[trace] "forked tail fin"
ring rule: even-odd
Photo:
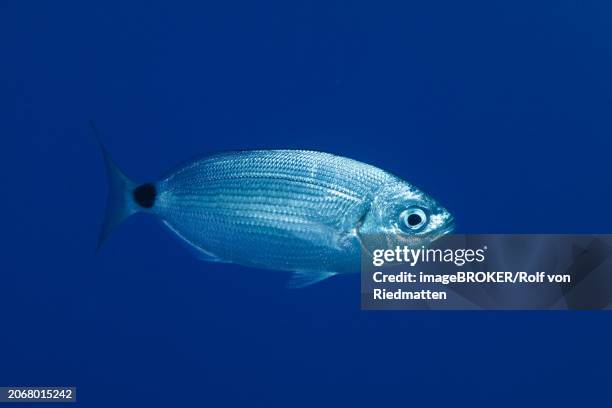
[[[140,208],[134,199],[134,193],[137,188],[135,183],[126,176],[118,167],[102,144],[97,130],[92,120],[90,123],[101,150],[105,164],[106,170],[108,189],[107,204],[104,219],[99,236],[96,250],[99,251],[102,245],[112,230],[124,220],[133,214],[139,211]]]

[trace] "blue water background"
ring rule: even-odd
[[[136,215],[115,232],[98,256],[93,253],[107,195],[103,163],[86,121],[95,119],[109,150],[127,174],[140,181],[153,180],[181,161],[201,153],[244,148],[308,148],[341,154],[382,167],[425,189],[455,214],[460,232],[612,233],[612,163],[612,5],[608,2],[546,1],[397,1],[246,2],[76,1],[57,2],[4,0],[0,4],[0,95],[2,254],[0,289],[0,385],[77,385],[80,406],[378,406],[384,402],[403,406],[592,406],[609,401],[612,355],[612,315],[599,312],[361,312],[358,276],[337,277],[304,291],[285,291],[286,274],[196,261],[156,219]]]

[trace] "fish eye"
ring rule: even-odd
[[[417,230],[426,224],[427,220],[427,215],[422,209],[417,207],[413,207],[405,210],[400,214],[400,218],[402,225],[411,230]]]

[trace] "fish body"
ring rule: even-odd
[[[217,154],[187,164],[157,183],[158,199],[153,211],[177,234],[212,258],[257,267],[280,270],[347,272],[359,270],[359,241],[355,233],[356,227],[367,211],[378,189],[391,179],[390,175],[374,167],[352,160],[321,152],[278,150],[259,150]]]
[[[295,272],[291,286],[304,286],[339,273],[359,272],[361,250],[372,250],[375,246],[408,243],[416,245],[427,243],[450,230],[452,216],[432,199],[410,184],[376,167],[351,159],[321,152],[298,150],[261,150],[224,152],[193,160],[178,167],[157,182],[138,185],[121,173],[108,154],[103,150],[109,178],[109,198],[106,218],[100,238],[100,244],[116,224],[134,212],[147,212],[157,217],[193,249],[200,258],[210,261],[235,263],[251,267]],[[427,218],[418,229],[407,228],[407,212],[411,208],[418,209],[420,216]]]

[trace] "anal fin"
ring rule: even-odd
[[[163,223],[172,231],[173,231],[180,240],[194,257],[199,260],[208,262],[227,263],[231,263],[230,261],[226,261],[207,251],[201,248],[193,243],[175,229],[174,227],[164,220]]]
[[[304,271],[295,271],[291,276],[286,286],[293,289],[302,288],[309,286],[331,277],[337,274],[336,272],[332,272]]]

